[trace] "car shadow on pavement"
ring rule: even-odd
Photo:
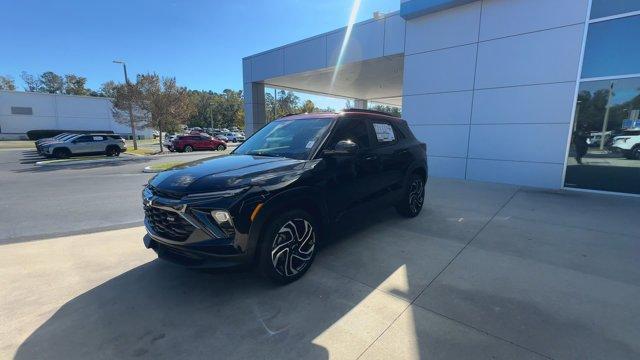
[[[329,359],[329,350],[314,340],[341,322],[368,323],[370,315],[361,313],[355,321],[342,319],[377,291],[320,266],[313,266],[301,280],[285,286],[277,286],[251,271],[242,270],[220,271],[194,271],[160,260],[154,260],[124,273],[76,297],[62,306],[21,344],[15,356],[16,359],[48,358],[53,359],[124,358],[212,358]],[[344,228],[323,249],[345,242],[373,223],[380,221],[380,216],[371,216]],[[379,296],[396,303],[396,312],[384,319],[391,322],[406,304],[390,295],[377,292]],[[362,345],[344,351],[354,358],[364,349],[365,340],[360,339]],[[345,342],[343,329],[337,332],[342,336],[334,342]],[[386,327],[387,323],[374,326],[381,331]],[[369,334],[366,340],[367,344],[376,339]],[[362,334],[349,334],[359,339]]]

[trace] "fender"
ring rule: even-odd
[[[261,232],[270,217],[278,210],[287,210],[300,203],[310,203],[314,208],[319,210],[321,226],[325,227],[328,222],[328,212],[322,189],[315,186],[299,186],[281,192],[268,199],[250,226],[248,243],[250,247],[248,251],[255,260],[256,250],[259,245]]]

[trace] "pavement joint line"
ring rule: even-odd
[[[493,334],[485,330],[466,323],[445,315],[438,312],[429,308],[422,306],[416,303],[415,306],[441,317],[456,323],[474,330],[484,334],[488,336],[508,343],[512,345],[545,358],[548,359],[554,359],[551,356],[544,354],[532,349],[526,347],[507,339]]]
[[[377,342],[388,330],[404,313],[409,308],[414,305],[416,301],[429,287],[458,257],[477,237],[510,202],[521,189],[519,186],[508,199],[474,235],[453,257],[433,279],[427,284],[409,304],[401,313],[392,320],[389,324],[360,354],[356,359],[360,359],[368,350],[371,346]],[[489,334],[497,338],[497,336]]]

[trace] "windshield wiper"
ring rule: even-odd
[[[272,153],[271,153],[259,151],[250,151],[245,154],[247,155],[252,155],[270,157],[282,157],[284,156]]]

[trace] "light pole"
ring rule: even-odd
[[[130,123],[133,141],[134,150],[138,150],[137,141],[135,123],[134,117],[132,111],[132,95],[131,86],[128,77],[127,72],[126,63],[122,61],[114,60],[113,63],[122,64],[123,66],[125,81],[127,89],[128,101],[129,113]]]

